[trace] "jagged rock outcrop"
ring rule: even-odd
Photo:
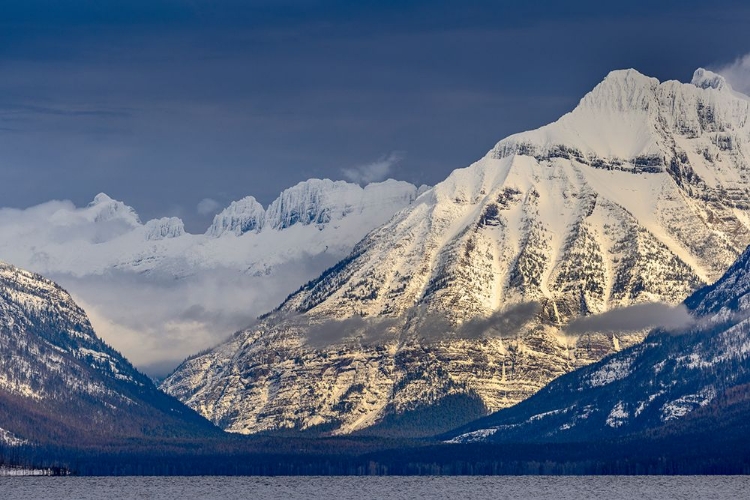
[[[161,240],[169,238],[176,238],[185,234],[184,224],[181,219],[175,217],[163,218],[150,220],[143,226],[146,234],[146,240],[152,241],[157,240]]]
[[[238,201],[234,201],[230,205],[215,216],[212,224],[207,231],[206,234],[213,237],[217,237],[227,234],[233,234],[239,236],[245,233],[255,231],[260,231],[263,226],[265,215],[265,210],[261,204],[257,202],[254,197],[248,196]]]

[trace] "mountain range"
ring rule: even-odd
[[[409,205],[426,187],[418,188],[406,182],[390,180],[365,186],[339,181],[311,179],[283,191],[265,210],[252,196],[234,202],[217,214],[205,234],[187,234],[180,219],[173,217],[150,220],[143,224],[133,208],[102,193],[86,207],[78,208],[69,202],[50,202],[23,210],[0,209],[0,259],[51,278],[66,288],[87,312],[98,333],[142,367],[157,365],[156,372],[173,369],[185,356],[213,345],[273,307],[298,286],[347,255],[356,243],[370,230],[386,222],[397,211]]]
[[[164,274],[174,278],[182,278],[206,269],[227,268],[253,275],[268,275],[277,267],[321,253],[344,254],[371,229],[384,223],[398,210],[410,204],[425,187],[418,189],[409,183],[391,180],[370,184],[364,187],[343,181],[311,179],[285,190],[266,209],[251,196],[236,201],[215,215],[213,222],[203,235],[186,233],[182,220],[176,217],[166,217],[142,222],[133,208],[102,193],[98,194],[88,206],[78,209],[69,202],[51,202],[24,210],[4,209],[0,220],[4,232],[15,239],[6,238],[0,248],[4,259],[45,274],[100,275],[115,270],[149,274]]]
[[[523,401],[558,376],[641,342],[650,329],[672,321],[681,311],[662,305],[662,317],[633,322],[600,322],[586,328],[578,320],[648,303],[679,304],[695,290],[719,278],[750,243],[748,160],[750,156],[750,99],[732,89],[721,76],[700,69],[689,83],[661,82],[632,70],[614,71],[581,100],[576,108],[550,125],[503,139],[477,163],[456,171],[361,240],[347,257],[288,297],[279,307],[217,347],[188,359],[160,386],[224,429],[242,433],[293,429],[332,433],[434,433]]]
[[[630,70],[612,72],[569,113],[550,125],[503,139],[482,159],[428,190],[392,180],[362,187],[341,182],[311,180],[289,189],[266,209],[250,196],[221,211],[204,235],[189,235],[178,218],[141,222],[133,209],[100,193],[85,209],[58,201],[22,211],[0,210],[3,253],[82,283],[101,279],[115,293],[128,275],[137,288],[158,279],[197,285],[196,277],[226,278],[224,271],[273,280],[302,262],[313,271],[329,253],[344,257],[289,295],[280,305],[215,347],[189,357],[158,387],[96,333],[86,313],[64,288],[41,275],[0,262],[0,465],[8,449],[59,457],[92,473],[109,473],[148,454],[149,467],[129,471],[305,471],[309,472],[422,471],[441,463],[464,471],[465,456],[485,451],[471,471],[541,471],[540,456],[559,471],[592,471],[605,464],[616,471],[693,470],[685,457],[700,470],[743,471],[750,459],[743,447],[750,430],[745,421],[750,403],[750,185],[750,98],[734,91],[721,76],[699,69],[690,83],[662,82]],[[192,307],[172,315],[190,321],[212,316]],[[429,446],[409,439],[438,434],[442,443]],[[148,316],[120,301],[119,308],[147,323]],[[274,436],[235,437],[221,431]],[[248,291],[236,299],[241,303],[253,297]]]

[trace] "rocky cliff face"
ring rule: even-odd
[[[732,91],[720,76],[698,71],[692,83],[663,82],[630,70],[613,72],[580,102],[578,107],[553,124],[504,139],[479,162],[453,173],[386,224],[368,234],[345,259],[289,297],[273,314],[211,351],[187,360],[162,387],[227,430],[247,433],[280,428],[322,428],[344,434],[436,407],[447,398],[466,397],[474,413],[498,410],[528,398],[555,377],[642,340],[645,330],[615,335],[593,332],[576,339],[565,334],[564,327],[571,319],[634,304],[657,301],[677,304],[699,287],[718,278],[750,242],[747,175],[750,168],[750,99]]]

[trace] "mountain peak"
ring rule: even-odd
[[[581,101],[580,105],[554,123],[501,140],[492,152],[469,167],[456,170],[419,200],[362,239],[349,256],[292,294],[276,311],[212,351],[188,360],[162,386],[231,431],[252,432],[298,426],[302,428],[331,424],[332,433],[349,433],[428,406],[459,393],[481,399],[482,412],[513,405],[547,383],[551,378],[642,340],[648,327],[625,327],[615,335],[594,329],[576,340],[561,327],[574,319],[647,302],[679,303],[699,286],[720,276],[750,242],[745,158],[750,154],[747,138],[750,106],[732,95],[673,81],[661,83],[632,69],[612,72]],[[281,228],[295,223],[320,225],[349,209],[344,193],[360,196],[359,186],[343,189],[334,200],[311,183],[288,190],[268,212]]]
[[[649,102],[660,82],[655,78],[646,76],[634,69],[612,71],[588,94],[581,101],[581,106],[585,107],[614,109],[618,111],[627,111],[647,109]]]
[[[643,74],[634,68],[629,68],[625,69],[611,70],[604,79],[603,82],[616,81],[631,81],[635,82],[648,83],[652,82],[657,79]]]
[[[248,196],[237,201],[233,201],[230,205],[215,216],[212,224],[207,231],[207,235],[217,237],[227,233],[231,233],[238,236],[251,231],[258,231],[262,229],[265,211],[262,205],[252,196]]]
[[[184,225],[183,221],[179,218],[175,217],[161,217],[163,218],[150,220],[145,224],[146,238],[148,240],[159,240],[178,237],[185,234]]]
[[[115,201],[115,200],[103,192],[99,192],[89,204],[89,206],[95,206],[108,203]]]
[[[141,225],[140,220],[135,210],[131,207],[120,201],[114,199],[104,193],[98,193],[88,205],[89,217],[94,222],[107,222],[115,219],[123,221],[129,225],[135,227]]]
[[[382,207],[384,211],[393,206],[407,206],[416,198],[417,188],[409,183],[391,179],[381,182],[375,182],[362,187],[358,184],[342,181],[333,181],[329,179],[309,179],[283,191],[269,206],[266,212],[265,224],[275,229],[283,229],[296,224],[305,225],[315,224],[319,226],[343,219],[352,213],[361,213],[365,208]]]
[[[694,73],[691,82],[691,84],[703,89],[712,88],[716,90],[722,90],[727,89],[731,90],[731,87],[723,76],[703,68],[698,68]]]

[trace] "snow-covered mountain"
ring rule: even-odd
[[[182,221],[176,217],[155,219],[142,224],[134,209],[101,193],[86,208],[77,208],[68,202],[52,202],[22,211],[4,209],[0,221],[4,237],[0,247],[0,255],[7,261],[49,274],[62,273],[80,276],[105,273],[115,269],[145,273],[164,273],[181,278],[204,269],[224,267],[252,274],[268,274],[277,265],[328,251],[337,255],[345,255],[369,230],[386,222],[397,211],[407,206],[417,197],[418,189],[409,183],[391,180],[362,187],[342,181],[311,179],[285,190],[266,210],[251,196],[232,203],[215,217],[205,236],[186,233]]]
[[[514,407],[499,412],[455,432],[451,437],[453,442],[576,440],[609,438],[656,428],[679,420],[697,409],[708,405],[728,391],[750,383],[750,250],[749,248],[719,281],[698,291],[685,301],[696,317],[695,324],[683,331],[673,332],[655,331],[642,343],[554,381],[533,397]]]
[[[84,312],[61,287],[43,277],[0,262],[0,443],[15,445],[30,443],[92,443],[104,436],[111,438],[184,433],[217,433],[210,424],[178,401],[160,392],[148,377],[139,372],[116,351],[96,336]]]
[[[349,256],[289,297],[276,311],[213,350],[187,360],[161,387],[227,430],[246,433],[291,427],[346,433],[377,425],[388,427],[421,414],[425,431],[512,405],[530,396],[557,376],[642,340],[648,329],[615,335],[593,331],[575,340],[562,330],[571,319],[630,305],[657,301],[678,304],[697,288],[720,277],[750,242],[749,182],[750,164],[750,99],[733,91],[720,76],[699,69],[690,84],[657,81],[632,70],[611,72],[574,110],[548,126],[503,139],[480,161],[455,172],[357,244]],[[458,417],[454,410],[459,399],[467,410]]]
[[[68,202],[50,202],[24,210],[0,209],[0,259],[55,279],[66,287],[88,312],[98,332],[140,365],[165,361],[173,367],[184,357],[212,345],[272,307],[303,283],[347,255],[367,232],[384,223],[399,210],[411,204],[421,191],[409,183],[391,180],[364,186],[338,181],[311,179],[285,190],[265,210],[252,196],[234,202],[218,214],[204,235],[187,233],[181,220],[175,217],[150,220],[143,225],[134,209],[101,193],[87,206],[79,209]]]

